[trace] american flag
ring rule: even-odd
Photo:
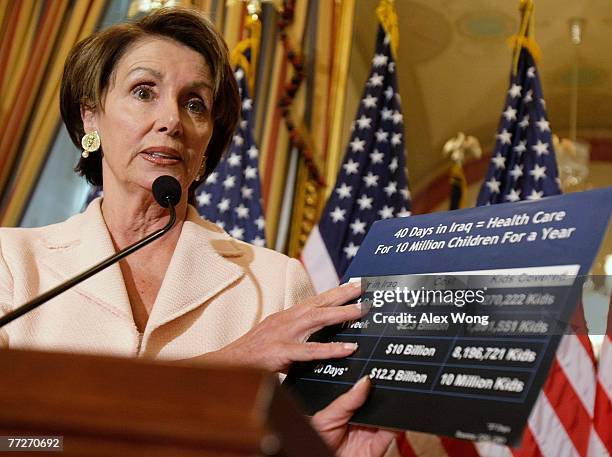
[[[607,455],[598,444],[592,422],[594,417],[596,376],[595,361],[589,339],[584,330],[563,336],[548,378],[533,409],[520,447],[516,449],[490,443],[475,443],[431,435],[408,433],[398,441],[398,451],[402,457],[420,456],[425,448],[430,456],[545,457],[569,456],[590,457]],[[527,49],[521,48],[517,73],[512,76],[497,136],[496,146],[489,169],[478,198],[478,205],[536,199],[560,193],[555,155],[552,144],[550,127],[546,115],[545,106],[538,74],[533,58]],[[582,307],[580,305],[573,321],[585,330]]]
[[[242,102],[242,115],[239,127],[232,140],[231,146],[216,168],[196,191],[197,210],[202,217],[214,222],[229,233],[233,237],[260,246],[265,246],[265,225],[261,200],[261,194],[258,163],[259,151],[255,143],[252,131],[252,100],[249,96],[247,79],[243,68],[239,67],[235,71]]]
[[[531,53],[524,46],[520,51],[517,72],[512,76],[497,135],[496,147],[486,177],[479,194],[478,205],[525,200],[536,200],[542,197],[561,193],[551,131],[547,116],[538,72]],[[520,450],[514,454],[529,456],[557,456],[561,450],[568,455],[587,456],[594,412],[595,386],[595,361],[590,341],[583,330],[580,335],[572,334],[563,336],[548,378],[530,416],[527,429]],[[585,328],[583,310],[580,306],[575,317]]]
[[[608,307],[608,317],[606,334],[601,349],[598,367],[595,405],[594,409],[595,413],[593,429],[590,436],[589,447],[589,457],[612,455],[612,427],[610,423],[612,416],[612,299]]]
[[[535,200],[546,196],[560,194],[560,188],[551,131],[548,120],[538,72],[532,56],[526,48],[521,48],[517,71],[511,77],[510,86],[500,121],[495,148],[485,180],[478,197],[478,205],[526,200]]]
[[[311,232],[302,254],[302,260],[311,277],[315,289],[320,292],[336,285],[356,253],[369,227],[376,220],[410,215],[410,197],[405,168],[404,128],[394,60],[391,52],[390,41],[382,26],[379,26],[374,57],[370,74],[365,87],[353,125],[349,144],[337,176],[336,183],[323,212],[317,227]]]

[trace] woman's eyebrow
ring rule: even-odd
[[[132,69],[128,72],[128,75],[138,71],[143,71],[151,74],[157,78],[162,80],[163,76],[162,73],[149,67],[148,67],[139,66]]]
[[[201,80],[203,81],[194,81],[189,84],[189,88],[192,89],[198,89],[203,87],[208,89],[212,91],[213,90],[213,86],[207,81]]]

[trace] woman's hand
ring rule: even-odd
[[[204,355],[197,359],[252,366],[278,372],[285,372],[292,362],[346,357],[357,349],[357,343],[328,343],[306,342],[310,335],[327,326],[360,318],[368,310],[359,304],[341,305],[360,296],[361,290],[360,283],[349,283],[324,292],[286,310],[270,315],[246,334],[218,351]]]
[[[371,385],[369,378],[365,376],[347,392],[340,396],[325,408],[314,415],[312,419],[312,424],[315,429],[328,445],[339,456],[345,456],[376,457],[383,456],[396,433],[389,431],[370,428],[362,426],[348,425],[348,422],[354,413],[365,401],[368,395]]]

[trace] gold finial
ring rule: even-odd
[[[394,0],[381,0],[376,10],[377,16],[386,33],[389,38],[394,58],[397,59],[397,52],[399,41],[399,31],[397,14],[396,13]]]
[[[128,17],[132,18],[136,16],[142,15],[146,15],[152,12],[153,10],[165,7],[179,6],[185,2],[178,0],[132,0],[132,1],[128,9]]]
[[[458,132],[457,136],[450,139],[446,142],[443,148],[443,156],[450,158],[453,163],[461,164],[470,156],[476,159],[480,158],[482,155],[482,150],[478,139],[473,136],[467,136],[462,132]]]

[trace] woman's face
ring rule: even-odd
[[[188,47],[169,38],[147,37],[132,44],[116,65],[113,76],[102,99],[102,108],[94,111],[83,110],[82,114],[86,133],[98,130],[104,155],[102,163],[104,191],[110,189],[130,192],[140,188],[150,192],[153,181],[160,175],[171,175],[181,183],[184,193],[197,175],[213,131],[213,119],[211,111],[213,100],[213,84],[209,68],[202,55]]]

